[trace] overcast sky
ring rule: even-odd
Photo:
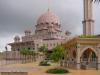
[[[5,49],[5,45],[9,43],[9,42],[13,42],[13,37],[16,35],[24,35],[24,30],[29,29],[31,29],[33,32],[35,29],[35,27],[37,20],[41,14],[45,13],[47,11],[48,7],[49,6],[52,11],[59,16],[59,17],[61,21],[62,30],[64,31],[69,30],[73,34],[75,35],[82,34],[82,25],[81,21],[83,20],[83,0],[49,0],[49,2],[48,4],[48,0],[0,0],[0,51],[4,51]],[[94,11],[95,28],[95,33],[98,34],[100,33],[100,14],[99,16],[100,10],[100,4],[94,4],[94,9],[93,13]]]

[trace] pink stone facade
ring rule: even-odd
[[[25,36],[15,36],[14,41],[13,43],[9,43],[9,44],[11,47],[11,52],[8,53],[8,57],[10,60],[12,56],[13,57],[14,56],[16,59],[20,59],[20,56],[17,52],[21,50],[22,48],[26,48],[36,51],[38,51],[38,47],[39,49],[40,47],[45,45],[46,46],[47,46],[49,50],[50,50],[58,45],[60,45],[64,43],[65,42],[65,38],[67,37],[66,35],[62,33],[61,29],[61,25],[59,17],[51,11],[49,9],[47,12],[41,15],[37,21],[36,28],[35,30],[35,34],[33,34],[34,32],[33,32],[30,30],[25,30],[24,35]],[[16,56],[13,55],[18,55]]]

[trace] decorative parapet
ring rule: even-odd
[[[75,45],[77,46],[77,44],[84,45],[98,45],[100,42],[100,38],[83,38],[77,37],[75,38],[74,38],[68,41],[64,44],[66,48],[67,47],[71,47]]]

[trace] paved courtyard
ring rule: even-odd
[[[28,72],[29,74],[30,75],[55,75],[53,74],[49,74],[45,73],[47,69],[56,67],[56,64],[52,64],[52,66],[45,67],[41,66],[38,66],[38,62],[34,63],[22,64],[14,64],[4,65],[0,66],[0,72],[3,72],[1,71],[6,72],[17,72],[15,71],[20,72]],[[67,74],[61,74],[64,75],[100,75],[100,70],[68,70],[71,72]],[[60,74],[55,74],[58,75],[62,75]]]
[[[25,67],[23,66],[24,67],[21,66],[19,67],[2,67],[0,68],[0,72],[21,72],[34,71],[38,71],[39,69],[35,67],[32,67],[28,66],[30,67],[26,66]]]

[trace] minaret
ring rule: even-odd
[[[83,27],[83,35],[93,35],[94,33],[94,20],[92,19],[93,15],[92,10],[92,0],[83,0],[84,5],[83,3],[84,7],[84,14]]]

